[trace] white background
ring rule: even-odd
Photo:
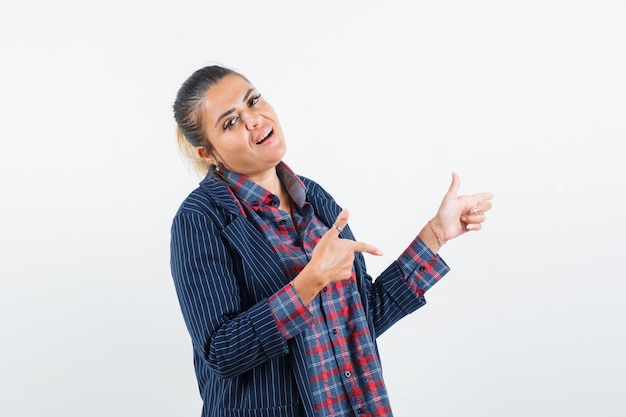
[[[626,305],[624,221],[626,110],[626,3],[620,0],[434,1],[265,1],[77,2],[5,1],[0,7],[0,226],[0,415],[8,417],[55,416],[199,416],[201,405],[193,372],[190,341],[182,320],[169,271],[169,227],[176,208],[199,181],[177,155],[171,106],[178,87],[194,70],[216,61],[245,73],[277,110],[290,146],[285,160],[293,169],[320,182],[352,213],[351,224],[358,238],[383,248],[384,259],[368,257],[370,274],[376,275],[403,250],[420,228],[434,214],[454,170],[461,175],[461,193],[494,192],[494,207],[483,230],[449,242],[440,252],[453,271],[428,294],[428,305],[379,338],[388,387],[397,416],[622,416],[626,414]]]

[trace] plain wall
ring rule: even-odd
[[[500,2],[496,1],[260,1],[221,2],[184,0],[173,2],[4,2],[0,7],[0,121],[0,249],[0,415],[9,417],[52,416],[199,416],[201,405],[193,372],[191,344],[180,313],[169,270],[169,227],[178,205],[200,180],[186,168],[176,148],[171,106],[178,87],[198,67],[217,62],[244,72],[278,111],[289,146],[285,161],[297,172],[317,180],[351,211],[350,223],[357,237],[385,250],[383,259],[368,256],[370,274],[375,276],[402,251],[437,208],[455,170],[462,179],[461,193],[494,192],[494,207],[483,230],[449,242],[440,252],[453,271],[427,294],[428,305],[379,338],[388,389],[396,416],[625,416],[626,334],[624,214],[626,113],[626,2],[605,0]]]

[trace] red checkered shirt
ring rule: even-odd
[[[383,378],[381,366],[376,347],[370,332],[353,271],[351,279],[327,285],[307,307],[300,298],[291,285],[287,285],[268,300],[283,338],[287,340],[304,331],[305,333],[308,372],[316,415],[321,416],[373,416],[378,417],[393,416]],[[305,186],[286,164],[282,163],[276,168],[279,176],[292,200],[292,215],[278,208],[280,203],[278,197],[242,175],[226,171],[225,177],[249,220],[267,239],[279,257],[287,277],[294,278],[311,259],[313,249],[320,238],[329,229],[315,215],[311,206],[305,199]],[[397,260],[404,271],[413,271],[416,264],[424,263],[421,255],[433,257],[432,253],[417,237]],[[406,276],[405,280],[412,291],[420,296],[434,284],[433,280],[423,282],[416,276]],[[441,274],[435,277],[435,283],[447,270],[447,266],[440,260],[443,265]]]

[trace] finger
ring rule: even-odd
[[[480,201],[465,213],[466,216],[473,216],[481,214],[488,211],[492,208],[492,203],[487,200],[483,200],[485,201]]]
[[[333,232],[333,231],[338,235],[348,223],[349,215],[349,213],[347,209],[342,209],[342,210],[339,214],[336,220],[331,227],[329,231],[329,232]]]
[[[490,200],[493,198],[493,194],[486,192],[488,193],[481,193],[466,197],[469,203],[471,201],[475,201],[475,204],[468,209],[466,209],[465,215],[476,215],[487,211],[492,208],[492,204]]]
[[[486,220],[486,216],[482,213],[475,215],[467,215],[461,216],[460,220],[464,223],[467,230],[472,230],[473,226],[471,225],[479,225],[485,221]]]
[[[449,194],[457,195],[460,188],[460,178],[459,176],[456,172],[452,172],[452,180],[448,193]]]
[[[484,193],[480,193],[474,194],[474,198],[478,201],[485,201],[492,200],[493,198],[493,194],[490,192],[482,192]]]
[[[480,212],[484,212],[489,211],[492,207],[492,203],[489,201],[481,201],[478,205]]]
[[[482,227],[480,223],[470,223],[466,225],[466,228],[467,230],[476,231],[480,230]]]
[[[353,245],[353,251],[356,252],[362,252],[367,253],[378,256],[382,256],[383,252],[378,248],[370,244],[364,242],[354,241],[352,247]]]

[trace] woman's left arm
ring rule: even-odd
[[[435,217],[425,225],[418,235],[402,254],[373,282],[365,272],[367,278],[364,282],[370,313],[378,336],[401,318],[426,304],[424,293],[435,284],[449,271],[449,267],[438,254],[441,246],[450,240],[472,230],[480,230],[485,218],[485,212],[492,208],[492,194],[488,192],[462,196],[458,196],[460,180],[457,174],[453,172],[451,186],[445,195]],[[361,268],[365,271],[364,263],[361,256]]]

